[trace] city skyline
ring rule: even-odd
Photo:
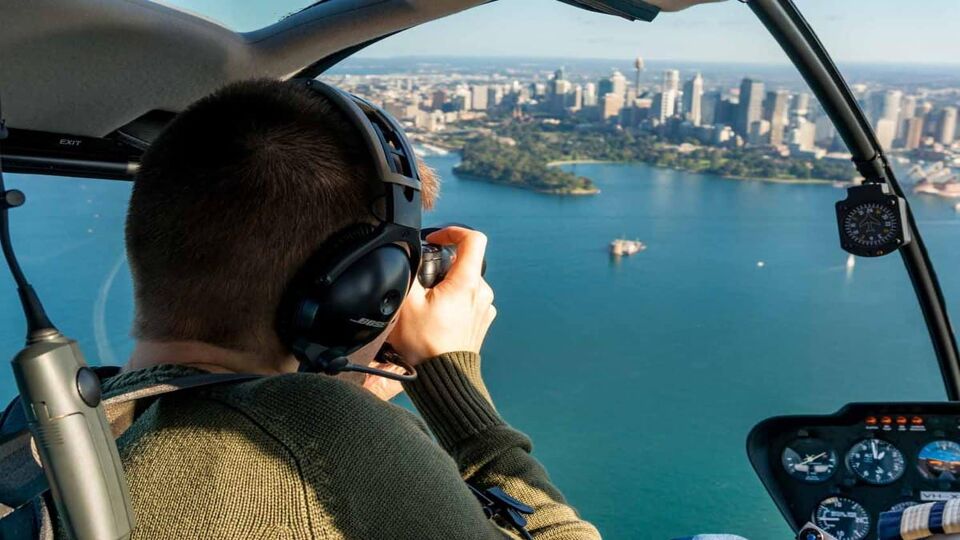
[[[328,76],[333,83],[373,100],[407,125],[411,137],[426,147],[458,152],[469,138],[488,137],[511,148],[519,144],[515,138],[497,133],[522,133],[521,140],[539,130],[567,132],[574,142],[581,134],[604,133],[617,137],[626,131],[659,145],[658,151],[686,156],[685,168],[741,177],[772,175],[796,179],[843,180],[850,158],[830,121],[807,88],[786,88],[749,73],[716,77],[694,70],[681,71],[673,67],[653,68],[638,56],[628,63],[632,69],[578,72],[560,64],[548,70],[545,65],[521,64],[502,70],[482,63],[474,66],[426,62],[387,72],[351,74],[347,64]],[[960,197],[960,181],[954,171],[960,167],[960,142],[957,138],[960,85],[926,87],[916,81],[898,84],[867,79],[850,84],[880,143],[900,165],[915,164],[910,174],[917,181],[915,190],[948,197]],[[480,145],[471,162],[475,169],[504,172],[492,147]],[[614,154],[618,160],[629,154],[640,160],[658,159],[656,154],[645,154],[642,148]],[[737,155],[749,164],[735,167],[725,163],[724,155]],[[545,177],[546,173],[527,171],[509,176]]]

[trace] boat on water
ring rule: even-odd
[[[638,240],[616,239],[610,243],[610,253],[614,256],[628,256],[633,255],[646,249],[646,245]]]

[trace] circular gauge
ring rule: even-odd
[[[918,456],[918,468],[925,478],[936,480],[956,480],[960,473],[960,444],[951,441],[942,440],[932,442],[923,447]]]
[[[798,439],[785,447],[782,454],[781,461],[784,468],[791,477],[809,483],[818,483],[825,482],[833,476],[837,465],[837,454],[820,439]]]
[[[915,501],[906,501],[895,504],[887,512],[894,512],[901,511],[916,505],[921,504]]]
[[[848,468],[864,481],[876,485],[884,485],[892,483],[901,477],[905,469],[903,454],[893,445],[885,441],[877,439],[866,439],[854,445],[847,454],[846,461]]]
[[[814,523],[826,532],[830,534],[838,540],[862,540],[867,537],[870,527],[870,517],[866,510],[858,503],[850,499],[839,497],[832,497],[824,500],[818,505],[814,513]]]
[[[852,208],[843,219],[843,230],[846,236],[855,243],[863,247],[872,248],[883,246],[895,241],[899,233],[899,221],[896,209],[878,202],[865,202]]]

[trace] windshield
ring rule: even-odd
[[[244,32],[256,30],[270,25],[285,17],[326,0],[272,0],[268,2],[253,0],[152,0],[157,3],[166,5],[203,16],[235,31]]]
[[[544,1],[500,1],[388,38],[328,72],[326,79],[374,100],[404,122],[419,151],[444,180],[442,198],[425,223],[463,222],[489,235],[487,278],[495,290],[499,315],[484,348],[484,376],[501,414],[535,441],[536,455],[577,510],[611,538],[671,538],[704,531],[731,532],[750,538],[788,538],[787,526],[750,468],[743,448],[747,432],[758,421],[777,414],[830,413],[850,401],[943,400],[943,385],[922,317],[900,257],[851,258],[839,248],[834,202],[843,199],[854,172],[826,117],[776,45],[745,7],[731,1],[664,17],[647,26]],[[937,21],[960,18],[960,3],[930,2],[905,14],[899,3],[876,0],[798,3],[843,70],[895,162],[955,319],[960,311],[960,188],[954,176],[960,77],[949,65],[960,39]],[[12,212],[14,239],[26,270],[64,334],[77,338],[92,363],[122,363],[131,350],[132,289],[123,254],[122,219],[131,188],[125,183],[9,175],[8,184],[27,192],[28,204]],[[10,280],[4,272],[2,347],[9,358],[20,346],[24,327]],[[184,0],[183,5],[223,20],[231,11],[216,4]],[[871,33],[854,33],[849,26],[869,7]],[[236,9],[241,17],[275,18],[276,12]],[[11,398],[15,387],[9,377],[0,381],[0,398]]]

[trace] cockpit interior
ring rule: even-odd
[[[239,33],[197,15],[148,0],[74,0],[57,2],[5,2],[0,7],[0,97],[9,137],[2,142],[2,167],[5,172],[129,181],[136,175],[141,154],[169,121],[189,104],[229,82],[258,77],[278,79],[313,78],[372,43],[421,24],[487,3],[483,0],[322,0],[259,30]],[[802,540],[878,540],[933,538],[960,529],[960,484],[960,361],[957,346],[938,281],[919,230],[894,173],[840,72],[802,14],[802,0],[742,0],[747,6],[730,4],[730,8],[750,9],[776,39],[834,121],[864,181],[837,207],[841,246],[854,255],[902,257],[931,338],[948,397],[947,402],[851,403],[833,414],[777,416],[759,422],[746,437],[746,458],[791,530]],[[628,19],[641,17],[639,4],[609,0],[564,0],[567,4]],[[863,228],[865,212],[879,212],[893,232],[881,238]]]

